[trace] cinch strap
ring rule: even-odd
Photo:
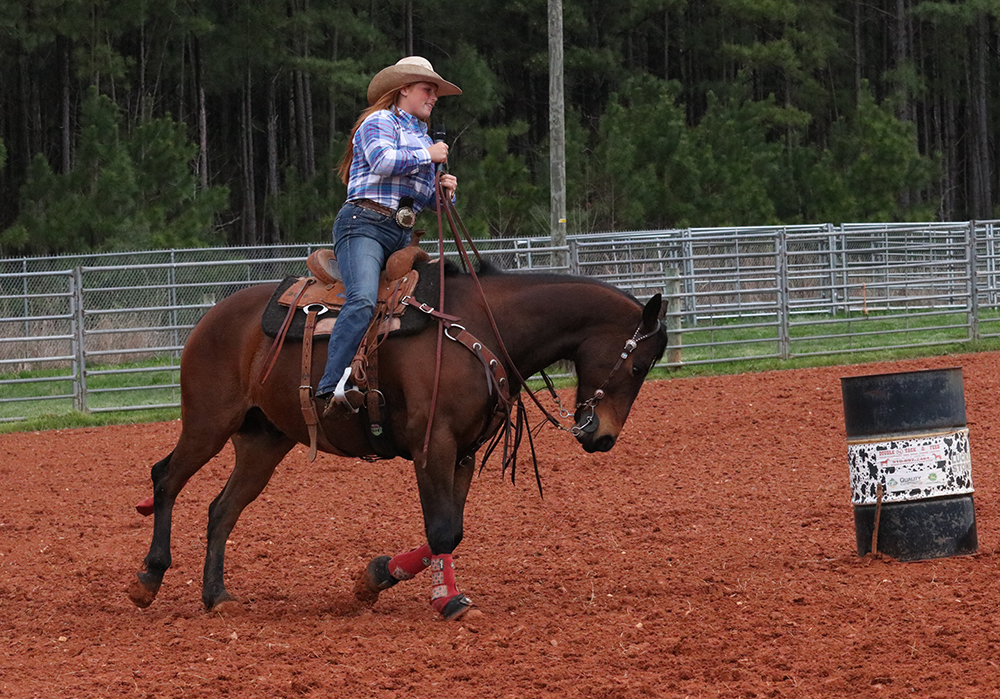
[[[313,399],[313,389],[311,383],[312,351],[313,347],[312,339],[318,315],[327,311],[326,307],[321,304],[311,304],[303,309],[307,314],[303,335],[302,348],[302,360],[299,390],[300,405],[307,428],[309,439],[309,461],[314,462],[317,454],[317,426],[319,421]]]

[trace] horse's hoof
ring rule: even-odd
[[[460,594],[449,599],[442,609],[441,614],[443,620],[448,621],[471,618],[483,615],[465,594]]]
[[[159,588],[151,589],[145,585],[138,576],[136,579],[132,580],[127,590],[128,598],[138,607],[144,609],[149,607],[155,599]]]
[[[213,614],[224,617],[231,617],[242,616],[245,612],[244,606],[237,599],[226,599],[213,605],[209,611]]]
[[[149,497],[141,501],[135,505],[135,508],[138,513],[144,516],[148,516],[154,513],[154,496],[149,496]]]
[[[380,592],[396,584],[400,581],[392,576],[388,569],[388,563],[391,559],[387,556],[380,556],[371,560],[356,580],[353,591],[356,600],[372,607],[376,602]]]

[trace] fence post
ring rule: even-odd
[[[81,267],[74,267],[73,273],[70,279],[72,314],[71,328],[74,360],[73,378],[74,409],[87,413],[86,366],[85,329],[83,302],[83,288]]]
[[[665,274],[666,280],[665,289],[667,296],[667,313],[665,319],[667,334],[667,358],[668,366],[682,366],[682,360],[682,304],[680,288],[679,270],[675,268],[665,268]]]
[[[968,289],[970,297],[969,311],[967,318],[969,325],[969,340],[979,340],[979,305],[978,282],[978,256],[976,236],[977,226],[975,221],[970,221],[967,230],[966,244],[968,271]]]
[[[996,270],[994,256],[994,250],[993,223],[985,223],[983,230],[983,242],[984,246],[983,257],[984,265],[985,285],[983,289],[986,303],[991,306],[996,303],[996,292],[994,280]]]
[[[696,277],[694,261],[694,249],[693,238],[690,227],[681,231],[682,252],[684,269],[683,277],[685,281],[685,292],[689,298],[688,309],[688,323],[690,327],[697,327],[697,309],[698,298],[696,292]]]
[[[837,240],[835,233],[833,224],[827,222],[826,226],[827,232],[827,254],[828,276],[830,290],[826,295],[830,302],[830,315],[835,317],[840,310],[838,306],[837,265]]]
[[[579,247],[577,241],[571,239],[568,241],[569,255],[569,273],[575,275],[580,275]]]
[[[786,228],[780,228],[775,239],[775,251],[777,279],[778,347],[779,358],[786,361],[790,355],[790,300],[788,270]]]
[[[22,260],[22,289],[23,297],[24,337],[30,337],[30,326],[29,319],[31,315],[29,300],[28,273],[27,257]]]
[[[172,341],[175,346],[179,345],[180,341],[180,337],[178,328],[179,322],[177,284],[177,270],[176,251],[170,250],[170,266],[168,270],[168,278],[167,283],[169,288],[170,320],[172,327]],[[172,354],[174,359],[179,355],[175,350]]]

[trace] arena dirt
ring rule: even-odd
[[[261,497],[246,510],[229,543],[227,585],[245,604],[241,616],[207,614],[199,601],[207,505],[224,484],[233,460],[230,446],[191,480],[175,508],[173,562],[158,598],[148,610],[135,609],[124,593],[149,546],[153,518],[140,517],[132,507],[150,492],[149,467],[173,447],[180,423],[0,435],[0,697],[542,697],[948,697],[990,695],[1000,686],[997,541],[1000,434],[996,427],[1000,354],[987,353],[902,362],[652,382],[645,386],[615,450],[588,456],[568,434],[545,428],[537,441],[545,498],[539,497],[530,467],[523,461],[513,486],[491,462],[474,482],[466,513],[465,540],[456,553],[459,584],[483,615],[458,623],[439,622],[428,603],[429,581],[422,576],[383,593],[375,609],[359,609],[349,596],[353,578],[371,556],[394,553],[423,543],[412,465],[400,460],[373,464],[323,455],[310,465],[303,447],[288,456]],[[963,366],[980,548],[975,556],[906,563],[857,557],[839,382],[844,375]]]

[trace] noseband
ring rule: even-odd
[[[577,402],[574,413],[582,408],[589,409],[585,421],[576,423],[572,428],[564,428],[560,424],[560,428],[570,432],[575,437],[579,438],[582,434],[591,433],[597,430],[599,426],[599,420],[596,415],[595,408],[605,395],[605,389],[624,362],[637,347],[638,343],[657,334],[662,329],[662,321],[658,321],[656,327],[648,333],[641,334],[642,324],[638,326],[632,337],[626,341],[616,363],[605,380],[589,399],[581,402]],[[552,392],[559,407],[560,415],[565,418],[572,415],[562,407],[557,395]]]

